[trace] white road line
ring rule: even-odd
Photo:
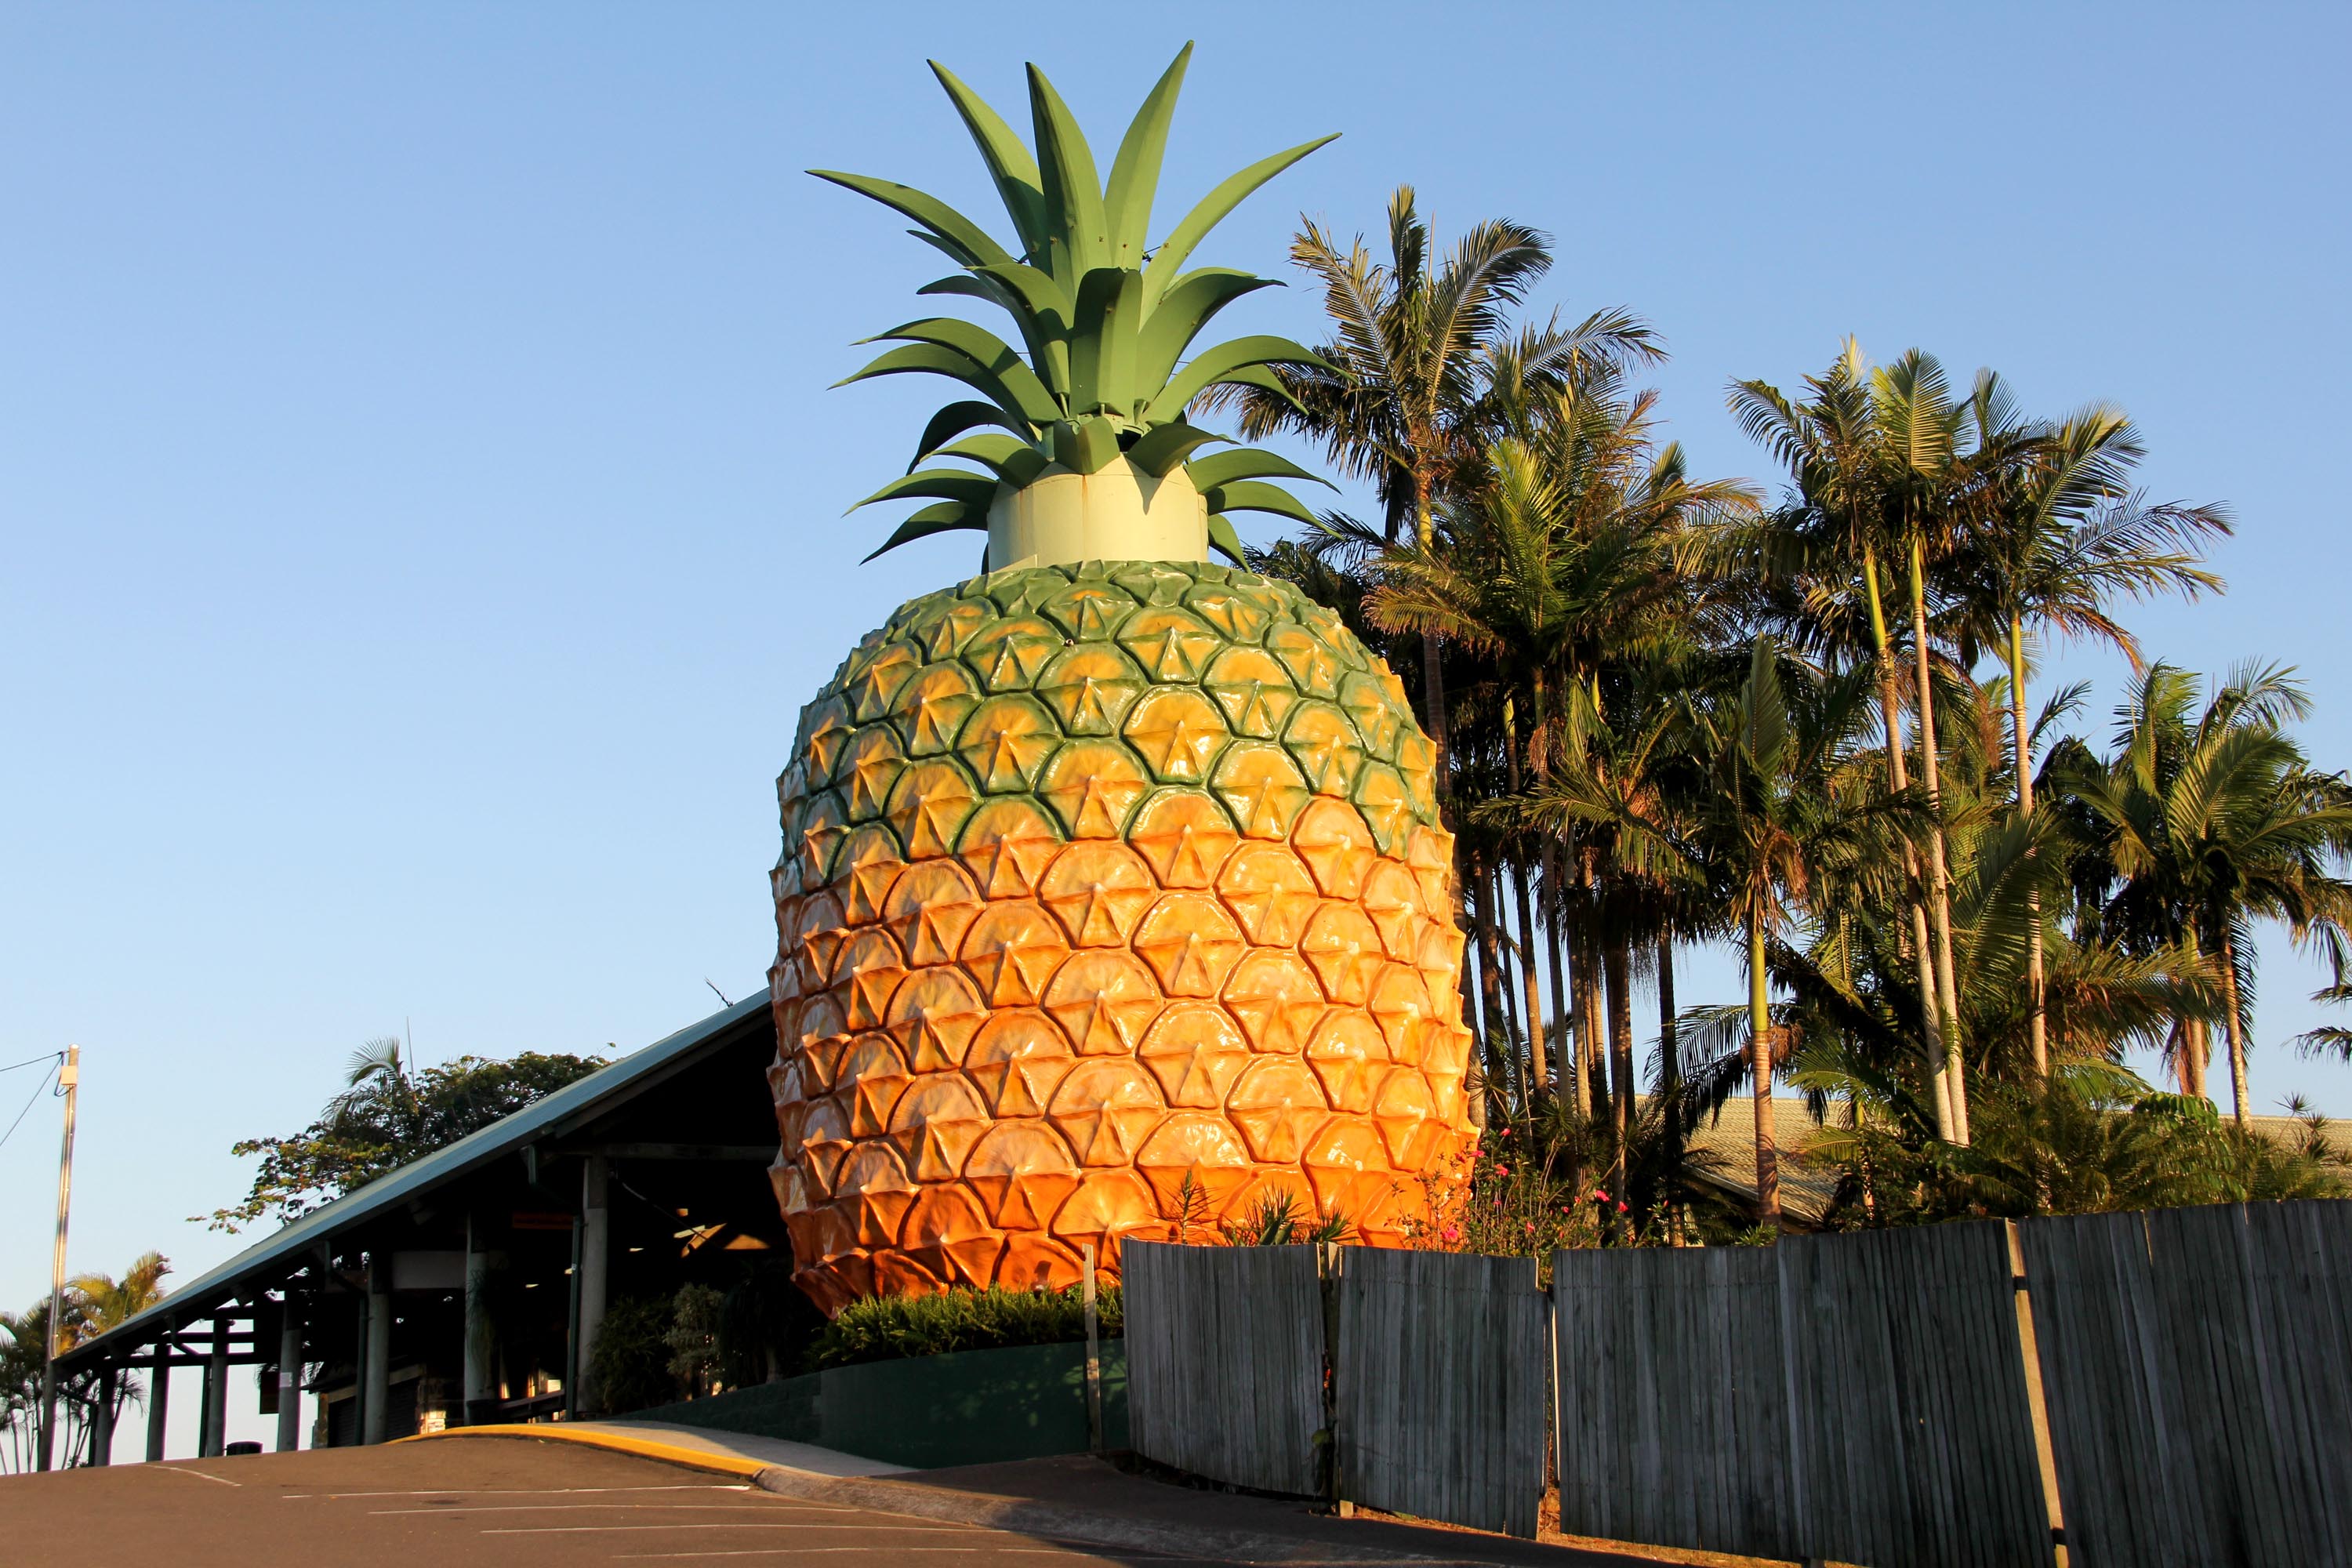
[[[281,1494],[282,1500],[345,1500],[400,1497],[569,1495],[695,1491],[751,1492],[757,1489],[749,1484],[698,1483],[609,1487],[462,1489],[449,1488],[372,1491],[334,1491],[314,1494]]]
[[[616,1561],[698,1559],[784,1555],[803,1556],[819,1554],[889,1552],[895,1556],[919,1553],[971,1553],[983,1550],[977,1546],[825,1546],[622,1554],[612,1560]]]
[[[233,1489],[239,1489],[243,1484],[180,1465],[158,1463],[154,1468],[161,1470],[199,1477]]]
[[[873,1552],[888,1552],[894,1555],[925,1552],[973,1553],[986,1549],[980,1546],[828,1546],[709,1550],[675,1552],[618,1554],[611,1561],[644,1561]],[[1167,1565],[1201,1564],[1210,1568],[1234,1568],[1234,1560],[1163,1556],[1119,1548],[1091,1548],[1076,1552],[1059,1548],[1016,1546],[996,1549],[1001,1552],[1078,1557],[1117,1551],[1122,1553],[1121,1561],[1142,1561]],[[1360,1568],[1355,1559],[1300,1560],[1285,1560],[1286,1568]],[[1444,1568],[1443,1563],[1433,1563],[1431,1568]],[[1097,1561],[1110,1561],[1097,1555]]]
[[[408,1508],[369,1510],[369,1517],[421,1515],[445,1517],[522,1511],[576,1511],[593,1510],[636,1510],[660,1511],[787,1510],[837,1514],[856,1511],[847,1508],[790,1502],[781,1499],[772,1502],[755,1501],[723,1503],[580,1502],[572,1503],[463,1506],[442,1508]]]
[[[976,1527],[956,1525],[879,1526],[868,1522],[825,1524],[794,1521],[778,1521],[774,1523],[718,1523],[522,1527],[486,1529],[478,1532],[484,1535],[509,1535],[532,1533],[587,1533],[744,1530],[835,1531],[858,1530],[877,1533],[977,1533]]]

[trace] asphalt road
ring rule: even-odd
[[[171,1568],[573,1568],[586,1563],[761,1565],[928,1563],[949,1564],[1180,1564],[1225,1562],[1065,1545],[993,1530],[785,1499],[721,1476],[572,1445],[482,1441],[404,1443],[386,1447],[147,1464],[0,1479],[0,1563],[167,1565]]]

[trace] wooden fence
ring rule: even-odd
[[[1784,1467],[1787,1385],[1773,1250],[1727,1247],[1687,1250],[1640,1249],[1556,1255],[1554,1261],[1556,1425],[1562,1529],[1600,1538],[1727,1550],[1780,1558],[1797,1557],[1799,1539]]]
[[[1131,1433],[1139,1453],[1215,1480],[1266,1490],[1325,1497],[1533,1538],[1544,1481],[1543,1369],[1547,1311],[1533,1260],[1363,1248],[1180,1247],[1129,1241],[1122,1248]],[[1336,1476],[1320,1462],[1336,1454]]]
[[[2044,1373],[2071,1562],[2078,1568],[2166,1562],[2221,1565],[2352,1563],[2352,1203],[2308,1202],[2207,1207],[2029,1222],[2020,1226]]]
[[[1555,1255],[1561,1528],[1574,1533],[1765,1556],[1941,1568],[1997,1568],[2050,1559],[2050,1543],[2003,1226],[1990,1223],[1784,1241],[1769,1249],[1574,1251]]]
[[[1339,1248],[1333,1372],[1339,1498],[1376,1508],[1534,1539],[1543,1486],[1544,1410],[1541,1369],[1546,1342],[1547,1301],[1538,1288],[1535,1259],[1353,1247]]]
[[[2231,1568],[2352,1567],[2352,1203],[2315,1201],[1785,1238],[1775,1248],[1617,1249],[1555,1254],[1549,1340],[1529,1261],[1344,1248],[1326,1278],[1315,1249],[1126,1246],[1130,1400],[1136,1447],[1148,1456],[1217,1479],[1531,1535],[1542,1468],[1541,1390],[1550,1373],[1562,1529],[1603,1538],[1769,1557],[1875,1565],[2119,1568],[2173,1562]]]
[[[1325,1330],[1318,1248],[1306,1246],[1255,1247],[1191,1247],[1129,1240],[1121,1247],[1130,1432],[1137,1452],[1198,1475],[1256,1489],[1312,1496],[1322,1492],[1318,1437],[1324,1430]]]

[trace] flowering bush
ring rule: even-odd
[[[1631,1129],[1621,1162],[1613,1126],[1570,1105],[1554,1100],[1532,1118],[1491,1127],[1467,1152],[1422,1179],[1422,1211],[1406,1224],[1410,1245],[1429,1249],[1546,1258],[1556,1250],[1607,1246],[1688,1245],[1733,1239],[1744,1219],[1698,1199],[1691,1179],[1712,1166],[1712,1157],[1690,1146],[1686,1131],[1669,1122],[1665,1110],[1653,1101]]]

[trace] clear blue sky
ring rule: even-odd
[[[1275,273],[1301,210],[1346,230],[1373,226],[1391,186],[1411,180],[1443,232],[1498,213],[1552,230],[1560,259],[1543,304],[1635,307],[1668,336],[1664,406],[1703,473],[1762,471],[1721,410],[1727,377],[1800,378],[1852,331],[1879,358],[1919,343],[1963,374],[1991,363],[2040,411],[2113,398],[2145,426],[2156,493],[2234,505],[2226,600],[2137,615],[2150,649],[2203,669],[2257,654],[2299,665],[2322,703],[2308,739],[2324,763],[2352,764],[2336,463],[2348,425],[2343,8],[1186,5],[1181,27],[1111,7],[1027,15],[964,5],[23,6],[0,15],[0,1063],[78,1039],[88,1054],[73,1263],[113,1270],[153,1245],[191,1274],[234,1246],[182,1221],[242,1192],[232,1139],[300,1126],[357,1044],[412,1021],[420,1057],[637,1046],[759,984],[773,942],[764,874],[777,851],[772,788],[801,700],[897,602],[969,571],[970,542],[950,539],[857,567],[885,520],[840,521],[842,508],[901,467],[935,390],[906,381],[825,392],[940,265],[882,210],[800,174],[809,164],[873,171],[987,210],[981,167],[921,62],[936,55],[1009,109],[1035,58],[1104,147],[1183,38],[1200,39],[1163,189],[1171,206],[1268,150],[1345,132],[1223,226],[1213,259]],[[56,1118],[45,1104],[0,1153],[0,1303],[43,1290]],[[2253,1082],[2266,1107],[2292,1089],[2352,1115],[2352,1072],[2284,1053],[2318,977],[2275,950],[2265,965]],[[1251,329],[1315,333],[1310,298],[1298,289],[1243,306]],[[2070,655],[2101,716],[2116,696],[2114,660]],[[1699,965],[1684,995],[1732,994],[1729,969]],[[30,1084],[0,1077],[4,1119]]]

